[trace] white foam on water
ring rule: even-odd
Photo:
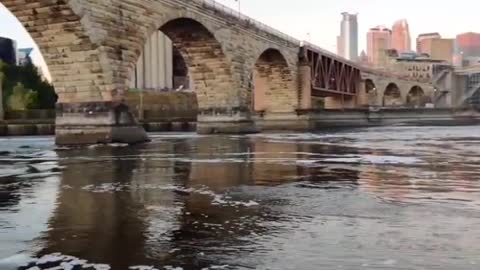
[[[188,188],[180,187],[172,185],[165,185],[147,184],[138,186],[130,184],[108,183],[104,183],[99,185],[87,185],[80,188],[85,191],[96,193],[110,193],[123,191],[128,190],[144,190],[142,189],[150,190],[154,189],[158,190],[178,192],[187,196],[191,194],[197,194],[212,197],[212,205],[221,205],[239,207],[252,207],[257,206],[260,204],[252,200],[246,201],[238,201],[234,200],[227,195],[218,194],[210,190],[206,187],[194,188]],[[65,187],[68,189],[71,187]]]
[[[23,254],[18,254],[5,258],[0,259],[0,269],[4,270],[8,270],[12,269],[13,270],[25,265],[26,265],[30,262],[34,261],[33,257],[32,259],[28,254],[21,253]]]
[[[129,267],[129,269],[134,270],[157,270],[159,269],[152,267],[154,266],[145,266],[139,265],[141,266],[133,266]]]
[[[414,157],[386,156],[365,155],[361,155],[363,156],[351,157],[327,158],[320,161],[326,162],[343,163],[352,163],[373,164],[395,164],[410,165],[417,164],[423,161],[419,159]]]
[[[15,269],[21,266],[33,263],[36,265],[29,268],[29,270],[40,270],[39,266],[50,263],[58,263],[59,265],[48,270],[71,270],[78,266],[82,268],[92,268],[98,270],[110,270],[111,266],[104,264],[96,264],[90,263],[86,260],[80,259],[74,256],[64,255],[60,253],[53,253],[51,254],[45,255],[38,259],[27,258],[29,260],[23,260],[21,265],[17,265]],[[0,269],[4,270],[4,268],[0,268]]]
[[[89,185],[82,187],[82,191],[83,190],[95,193],[110,193],[117,192],[125,190],[128,186],[127,184],[111,183],[102,183],[104,184],[96,185]]]
[[[165,266],[164,265],[164,269],[167,270],[183,270],[183,268],[181,267]]]
[[[96,144],[88,146],[89,149],[93,149],[97,148],[108,147],[114,148],[127,147],[129,146],[129,144],[121,143],[112,143],[108,144]]]
[[[97,265],[93,265],[93,268],[97,270],[109,270],[112,268],[109,265],[105,264],[95,264]]]
[[[207,268],[202,269],[202,270],[206,269],[204,270],[211,269],[211,270],[218,269],[227,269],[231,266],[227,265],[212,265],[214,266],[210,266]]]

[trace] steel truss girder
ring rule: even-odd
[[[314,95],[321,96],[334,96],[341,95],[356,96],[359,91],[361,77],[359,69],[345,61],[333,57],[311,48],[307,48],[303,47],[303,60],[306,61],[311,68],[312,88]]]

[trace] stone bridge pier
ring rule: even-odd
[[[117,142],[136,143],[148,140],[143,128],[139,127],[123,100],[128,87],[131,73],[148,39],[154,31],[160,30],[169,37],[184,59],[192,79],[199,104],[198,133],[241,133],[258,131],[253,116],[256,110],[266,116],[279,113],[293,115],[299,107],[298,58],[299,44],[259,28],[247,18],[239,18],[203,1],[153,0],[90,1],[80,0],[0,0],[4,5],[18,18],[39,46],[49,68],[59,98],[56,125],[56,144],[84,144]]]

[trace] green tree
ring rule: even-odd
[[[29,89],[37,94],[36,97],[35,104],[29,104],[29,108],[40,109],[54,109],[57,98],[53,86],[41,76],[37,68],[31,63],[21,66],[8,65],[4,63],[0,63],[0,70],[4,75],[4,79],[2,83],[3,89],[3,99],[5,104],[8,107],[9,98],[13,93],[16,86],[21,83],[25,89]]]
[[[34,92],[34,91],[30,89],[26,89],[22,83],[17,83],[13,90],[11,95],[9,97],[7,106],[9,110],[23,110],[34,109],[38,102],[38,92]]]

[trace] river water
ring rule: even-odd
[[[152,134],[152,143],[135,146],[99,146],[80,149],[55,148],[52,137],[0,138],[0,269],[26,269],[17,266],[29,264],[44,267],[62,264],[61,269],[335,269],[480,269],[480,126],[467,127],[387,127],[328,132],[312,134],[263,134],[243,136],[200,136],[192,133],[172,134]]]

